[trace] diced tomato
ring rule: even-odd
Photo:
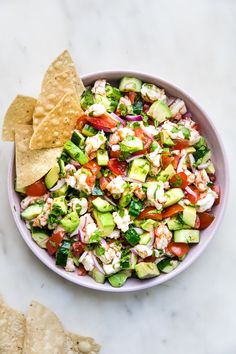
[[[215,184],[210,188],[219,196],[215,199],[214,205],[218,205],[220,202],[221,195],[220,190],[220,189],[219,185]]]
[[[101,190],[105,190],[108,184],[109,184],[109,180],[105,177],[101,177],[99,180],[99,182]]]
[[[87,176],[86,180],[86,184],[90,187],[92,187],[94,184],[96,179],[96,175],[91,175],[93,176]]]
[[[108,167],[112,173],[116,174],[114,175],[119,175],[124,176],[126,173],[128,165],[127,162],[123,161],[119,161],[119,160],[115,158],[111,158],[108,163]]]
[[[170,155],[172,154],[168,152],[166,152],[162,154],[161,157],[161,164],[163,169],[164,169],[170,165],[174,160],[175,159],[174,156]]]
[[[116,127],[118,123],[118,121],[108,115],[103,114],[102,116],[98,117],[91,117],[87,116],[87,121],[95,128],[99,130],[110,131],[111,131],[111,129]]]
[[[198,215],[196,215],[195,226],[194,224],[194,229],[199,229],[200,227],[200,219]]]
[[[199,133],[201,129],[200,124],[199,124],[195,122],[194,126],[193,124],[193,129],[197,130]]]
[[[45,185],[43,180],[40,179],[34,183],[26,187],[26,194],[29,196],[41,196],[47,193],[47,189]],[[27,174],[27,171],[26,172]]]
[[[97,175],[101,168],[101,166],[99,166],[95,160],[92,160],[82,166],[90,170],[91,171],[93,175]]]
[[[189,251],[189,245],[185,243],[170,242],[165,250],[175,256],[180,257],[181,257],[188,253]]]
[[[119,158],[121,154],[121,150],[114,151],[111,149],[110,148],[109,153],[110,158]]]
[[[51,256],[55,254],[61,243],[65,234],[65,232],[63,231],[59,231],[55,233],[48,239],[46,246],[47,246],[47,248],[48,252]]]
[[[80,264],[77,268],[77,273],[79,276],[83,276],[87,275],[87,272],[82,264]]]
[[[84,115],[82,116],[77,120],[76,127],[78,130],[82,130],[84,126],[87,122],[87,117],[89,116]]]
[[[143,130],[141,129],[143,128],[138,127],[136,128],[134,128],[134,130],[135,136],[142,140],[144,139],[145,135]]]
[[[75,257],[79,257],[84,251],[85,247],[85,244],[79,241],[75,242],[72,245],[72,252]]]
[[[158,220],[162,220],[162,214],[157,212],[157,211],[155,207],[148,207],[146,208],[141,212],[137,218],[139,220],[147,219]]]
[[[186,148],[189,147],[189,141],[187,140],[178,139],[178,140],[176,139],[174,147],[171,149],[176,150],[181,150]]]
[[[152,139],[150,137],[146,136],[142,128],[134,128],[135,136],[142,140],[144,145],[143,148],[143,150],[138,151],[132,155],[134,155],[134,156],[147,153],[148,150],[152,142]]]
[[[150,107],[150,104],[146,103],[144,103],[143,108],[143,112],[146,114],[148,111]]]
[[[200,193],[199,193],[198,189],[194,186],[189,187],[191,186],[188,187],[195,193],[195,196],[189,193],[185,190],[186,196],[186,197],[190,202],[192,204],[196,204],[199,198]]]
[[[200,224],[199,229],[201,230],[207,228],[213,221],[215,217],[214,216],[214,215],[207,212],[202,212],[204,213],[198,213],[199,221],[200,219]]]
[[[179,172],[170,179],[170,183],[171,187],[178,187],[184,189],[186,188],[188,184],[188,180],[187,175],[183,172]]]
[[[137,93],[135,92],[128,92],[127,95],[129,99],[131,102],[131,104],[134,104],[136,96],[137,96]]]
[[[175,155],[174,156],[174,160],[172,162],[172,166],[175,168],[173,169],[177,169],[180,157],[181,156]]]
[[[173,205],[165,209],[162,213],[162,217],[165,218],[170,217],[178,213],[183,211],[185,209],[181,206],[182,205],[177,204]]]

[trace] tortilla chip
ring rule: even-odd
[[[65,337],[63,328],[61,323],[55,314],[50,310],[44,306],[33,300],[29,308],[28,314],[26,317],[26,330],[23,350],[23,354],[34,354],[38,353],[43,354],[59,354],[63,353],[64,341]]]
[[[62,152],[63,148],[59,148],[38,150],[30,150],[29,145],[33,132],[33,127],[28,125],[18,125],[15,129],[16,153],[16,163],[17,187],[22,188],[27,186],[35,182],[45,175],[51,168],[56,162],[58,158]]]
[[[83,337],[75,334],[73,333],[67,332],[65,333],[66,335],[64,345],[64,353],[66,354],[91,353],[96,354],[94,353],[99,353],[101,348],[100,345],[97,344],[93,338],[89,337]]]
[[[18,95],[11,104],[8,109],[4,118],[3,128],[2,135],[2,140],[5,141],[14,141],[14,127],[18,124],[32,124],[32,118],[34,109],[37,101],[35,98],[27,96],[19,95]]]
[[[23,346],[25,333],[25,319],[24,315],[12,309],[6,305],[2,299],[0,299],[0,353],[5,354],[13,354],[22,353]]]
[[[49,67],[44,77],[39,98],[35,108],[33,119],[33,126],[35,130],[45,117],[58,103],[66,93],[72,93],[74,92],[77,97],[78,101],[80,97],[85,88],[82,81],[77,73],[75,66],[71,57],[68,51],[64,51]]]
[[[75,94],[67,93],[61,100],[55,108],[49,113],[35,130],[30,142],[30,149],[37,149],[58,147],[64,145],[66,141],[70,139],[73,131],[75,127],[77,120],[82,113],[80,106],[77,102]]]

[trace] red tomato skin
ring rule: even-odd
[[[121,154],[121,150],[113,151],[111,148],[109,151],[109,157],[112,158],[119,158]]]
[[[189,194],[185,189],[186,197],[190,202],[192,204],[196,204],[199,198],[200,193],[199,192],[197,188],[193,186],[190,186],[192,187],[188,187],[190,188],[195,192],[196,196],[195,198],[192,194]]]
[[[215,184],[210,188],[218,195],[218,198],[215,199],[214,205],[218,205],[220,203],[221,195],[220,189],[219,185]]]
[[[126,173],[128,165],[125,161],[119,161],[119,160],[115,158],[111,158],[108,163],[108,167],[112,173],[118,176],[119,175],[124,176]]]
[[[106,177],[102,176],[99,180],[99,182],[101,190],[105,190],[107,186],[109,183],[109,181]]]
[[[179,172],[170,179],[170,185],[173,187],[178,187],[184,189],[188,186],[188,180],[187,175],[183,172]],[[176,184],[179,182],[179,183],[177,186]]]
[[[90,176],[87,176],[86,180],[86,184],[90,187],[92,187],[94,185],[96,178],[96,176],[94,175]]]
[[[134,104],[136,96],[137,96],[137,93],[135,92],[128,92],[127,94],[129,99],[131,102],[131,104]]]
[[[187,140],[177,140],[176,139],[175,144],[172,148],[174,150],[181,150],[187,147],[189,147],[189,141]]]
[[[206,228],[212,223],[215,218],[214,215],[207,212],[202,212],[204,213],[198,213],[198,217],[200,222],[199,229],[202,230]]]
[[[91,117],[87,116],[87,120],[91,125],[100,130],[109,131],[117,126],[118,122],[118,121],[114,119],[109,116],[104,114],[105,115],[103,115],[99,117]]]
[[[181,257],[189,252],[189,245],[185,243],[170,242],[165,250],[175,256],[180,257]]]
[[[47,250],[48,252],[51,256],[55,254],[61,243],[63,239],[65,233],[64,231],[60,231],[55,233],[48,239],[46,246],[47,246]]]
[[[76,243],[75,241],[72,245],[72,252],[75,257],[79,257],[84,251],[85,247],[85,244],[81,243],[83,242],[78,241]]]
[[[170,217],[179,213],[180,211],[181,213],[184,209],[181,205],[177,204],[176,204],[174,205],[173,205],[165,209],[162,213],[162,217],[165,218]]]
[[[157,209],[154,207],[148,207],[146,208],[138,215],[137,219],[140,220],[147,219],[158,220],[162,220],[162,214],[160,213],[153,213],[151,212]]]
[[[102,166],[99,166],[95,160],[91,160],[93,161],[90,161],[87,163],[83,165],[83,167],[89,169],[92,173],[93,174],[98,175],[96,174],[100,171],[101,167]]]
[[[171,154],[167,152],[165,154],[164,152],[161,156],[161,164],[163,169],[164,169],[170,165],[175,159],[173,155],[172,157]]]
[[[79,276],[83,276],[87,275],[87,272],[82,264],[80,264],[77,268],[77,273]]]
[[[86,123],[87,123],[87,117],[88,116],[84,115],[82,116],[77,120],[76,125],[76,129],[80,130],[81,131]]]
[[[44,183],[44,181],[40,180],[37,181],[31,185],[26,187],[26,192],[27,196],[41,196],[47,193],[47,189]]]

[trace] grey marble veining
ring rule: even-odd
[[[1,143],[0,150],[0,291],[12,306],[25,311],[31,299],[35,299],[52,308],[63,321],[67,329],[95,337],[103,346],[103,354],[188,354],[236,354],[235,326],[236,296],[236,276],[235,197],[234,175],[236,171],[234,164],[235,142],[235,109],[236,77],[235,73],[236,51],[235,41],[236,27],[235,23],[236,5],[235,0],[201,0],[197,1],[175,0],[170,2],[163,0],[57,0],[10,0],[0,0],[0,121],[10,102],[17,93],[33,95],[38,94],[43,73],[52,59],[66,47],[70,50],[81,74],[106,69],[134,69],[149,72],[174,82],[186,90],[199,101],[212,117],[224,141],[230,163],[232,184],[229,203],[224,220],[214,239],[205,252],[189,269],[176,278],[158,287],[138,293],[124,294],[113,294],[99,293],[70,284],[51,272],[33,255],[19,235],[11,214],[7,196],[7,170],[11,147],[9,143]]]

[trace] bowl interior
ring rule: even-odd
[[[44,250],[39,248],[32,239],[29,231],[20,217],[19,195],[14,191],[15,169],[15,164],[14,160],[15,156],[14,149],[13,150],[9,168],[8,183],[8,189],[9,199],[13,215],[18,228],[24,240],[36,256],[47,266],[55,272],[65,278],[75,283],[89,288],[103,291],[118,292],[123,292],[139,290],[160,284],[174,277],[188,267],[203,251],[212,238],[222,218],[224,209],[226,203],[228,192],[228,179],[227,164],[224,151],[221,142],[212,122],[204,111],[199,106],[196,102],[180,89],[162,79],[146,74],[130,71],[107,71],[103,72],[89,74],[82,77],[85,87],[91,84],[98,79],[107,79],[107,81],[115,83],[123,76],[133,76],[139,78],[143,81],[153,83],[160,87],[164,88],[167,94],[181,98],[185,101],[187,108],[193,115],[193,119],[201,125],[202,134],[206,136],[208,142],[213,152],[212,160],[216,167],[216,171],[217,181],[221,188],[222,195],[221,202],[218,206],[214,207],[214,213],[216,217],[213,223],[205,230],[201,231],[201,239],[199,244],[191,248],[190,252],[174,271],[168,274],[162,274],[156,278],[141,281],[137,279],[129,279],[122,288],[113,288],[108,283],[104,284],[98,284],[88,276],[81,277],[74,273],[68,273],[63,269],[55,265],[55,260]]]

